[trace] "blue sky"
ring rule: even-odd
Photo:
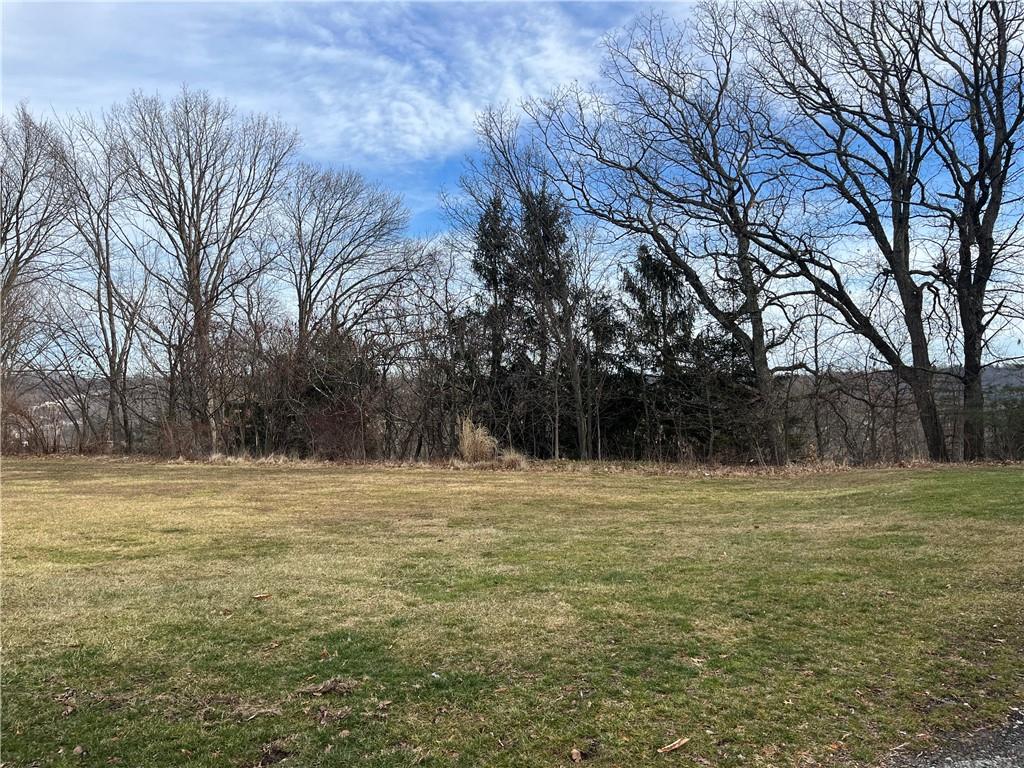
[[[304,157],[329,164],[350,166],[402,193],[413,214],[414,234],[431,234],[445,227],[437,211],[437,192],[456,183],[463,157],[474,149],[473,116],[488,104],[511,102],[542,94],[561,82],[594,79],[600,67],[600,39],[644,9],[636,3],[352,3],[242,2],[20,3],[3,1],[1,100],[5,111],[25,99],[34,111],[98,110],[124,98],[134,88],[170,95],[184,83],[229,98],[243,108],[277,114],[301,130]]]

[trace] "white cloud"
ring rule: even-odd
[[[294,62],[301,78],[290,96],[288,110],[298,115],[312,150],[341,149],[384,163],[449,156],[471,145],[474,114],[490,103],[512,101],[543,93],[561,81],[591,78],[597,71],[599,30],[579,30],[562,9],[519,6],[494,9],[483,5],[435,8],[426,19],[420,7],[386,6],[366,15],[347,9],[332,14],[332,28],[315,27],[316,39],[277,36],[266,43],[265,54]]]
[[[278,115],[299,129],[307,159],[352,167],[402,193],[414,214],[413,232],[432,233],[444,226],[437,209],[437,190],[454,185],[461,158],[474,149],[474,118],[486,105],[520,101],[575,79],[586,80],[598,75],[601,36],[640,10],[636,5],[589,3],[247,3],[21,3],[2,0],[4,22],[0,61],[0,95],[5,110],[26,98],[36,111],[98,110],[124,99],[134,89],[171,95],[184,83],[230,99],[241,108]]]
[[[465,152],[473,143],[473,116],[489,103],[513,102],[545,92],[559,83],[596,76],[601,35],[631,11],[610,5],[596,15],[592,7],[531,4],[340,4],[21,5],[6,3],[3,48],[3,106],[28,98],[37,109],[98,108],[125,97],[132,88],[173,92],[183,82],[227,96],[245,108],[277,113],[300,129],[310,156],[364,166],[394,167],[404,163],[442,160]]]

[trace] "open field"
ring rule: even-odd
[[[76,459],[3,461],[2,758],[5,765],[376,765],[553,766],[570,764],[574,748],[585,766],[874,765],[898,745],[922,750],[934,735],[999,721],[1024,695],[1024,474],[1020,467],[849,471],[784,477],[697,477],[591,472],[492,472],[358,467],[155,464]],[[691,741],[667,755],[656,750],[682,736]]]

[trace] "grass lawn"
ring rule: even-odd
[[[1024,473],[1020,467],[872,470],[771,477],[712,477],[588,471],[495,472],[301,465],[185,465],[86,460],[5,460],[2,469],[2,760],[4,765],[558,766],[571,764],[574,749],[584,765],[773,766],[874,764],[900,743],[922,750],[936,734],[996,722],[1024,698]],[[684,736],[691,741],[666,755],[656,750]]]

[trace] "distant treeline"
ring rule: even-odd
[[[1024,458],[1024,376],[1013,355],[1024,329],[1021,154],[1024,143],[1024,8],[1017,2],[973,4],[812,1],[803,3],[704,3],[682,24],[650,14],[608,40],[603,80],[591,88],[563,85],[545,98],[479,115],[479,151],[467,161],[460,187],[442,195],[450,230],[437,238],[412,240],[402,199],[352,171],[300,163],[296,131],[268,116],[246,114],[202,91],[184,89],[171,100],[139,93],[99,114],[43,119],[23,105],[2,120],[0,351],[4,450],[283,454],[337,458],[432,459],[454,455],[465,418],[488,429],[501,446],[537,457],[781,463],[797,460],[875,461]]]

